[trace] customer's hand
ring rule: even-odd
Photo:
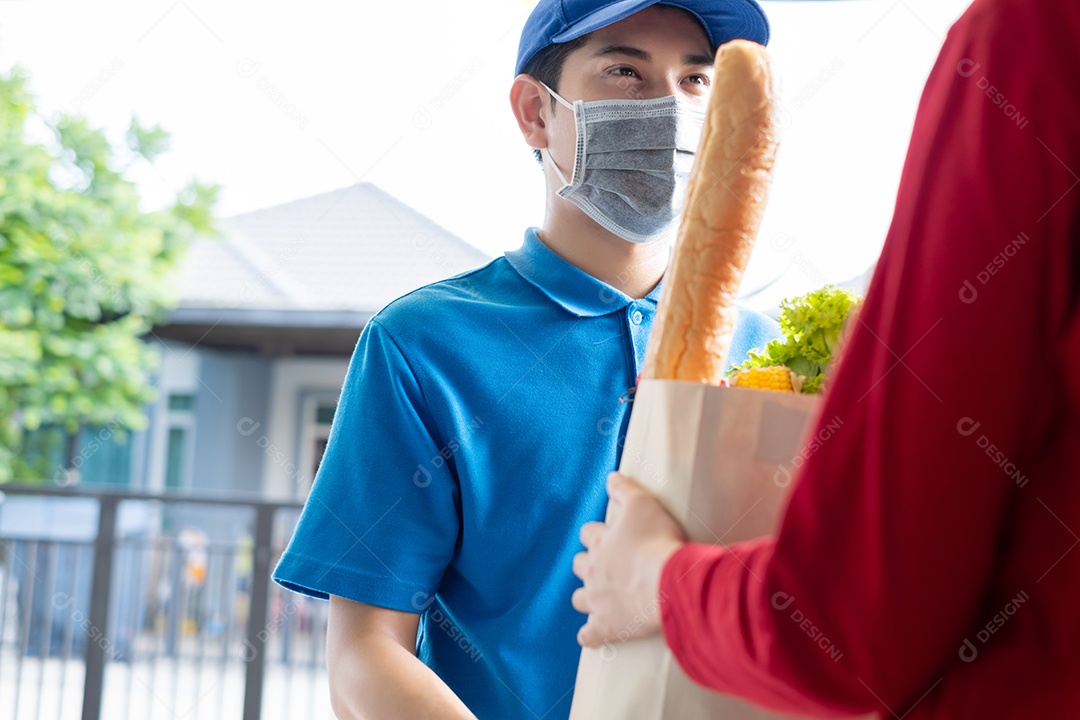
[[[575,609],[589,615],[587,623],[578,633],[578,641],[582,646],[593,647],[651,634],[660,631],[659,582],[662,569],[668,559],[687,540],[682,529],[654,496],[628,477],[613,472],[608,478],[608,491],[612,507],[610,523],[588,523],[581,528],[581,539],[587,550],[574,557],[573,570],[585,585],[573,593],[572,602]]]

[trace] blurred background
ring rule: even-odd
[[[176,2],[4,2],[0,8],[0,458],[0,718],[226,718],[331,717],[323,667],[325,604],[279,591],[267,576],[287,540],[322,455],[351,350],[366,321],[389,300],[424,284],[477,266],[520,245],[525,228],[543,221],[543,177],[509,113],[508,94],[518,37],[533,2],[493,0],[289,4],[184,0]],[[918,96],[950,25],[967,7],[967,0],[764,1],[774,33],[771,48],[782,85],[783,145],[769,212],[742,292],[746,305],[774,313],[781,299],[834,282],[864,290],[887,231]]]

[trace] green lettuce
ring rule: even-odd
[[[740,370],[779,366],[788,366],[795,374],[804,378],[801,391],[806,394],[818,394],[829,363],[840,341],[845,322],[850,314],[861,302],[861,298],[850,290],[829,285],[819,290],[782,302],[779,323],[784,337],[770,342],[763,349],[750,351],[747,361],[729,370],[729,376]]]

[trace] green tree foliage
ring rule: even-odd
[[[108,426],[120,432],[145,425],[144,404],[153,397],[149,375],[160,360],[154,346],[142,340],[150,328],[175,301],[174,271],[195,234],[213,234],[212,212],[219,188],[193,181],[162,210],[144,211],[134,184],[125,177],[134,163],[151,162],[169,147],[169,135],[159,127],[143,127],[133,117],[124,146],[113,146],[102,131],[91,127],[83,117],[65,115],[48,120],[35,108],[26,73],[18,67],[0,75],[0,432],[0,479],[45,477],[51,470],[32,466],[20,450],[28,432],[44,427],[58,428],[72,436],[85,426]]]

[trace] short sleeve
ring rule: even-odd
[[[737,322],[736,330],[728,356],[730,365],[737,365],[743,363],[751,350],[762,350],[769,342],[782,336],[778,323],[773,319],[759,312],[740,307]]]
[[[423,598],[435,591],[453,554],[460,527],[460,495],[456,479],[441,455],[437,429],[427,410],[421,386],[406,357],[384,326],[374,318],[364,329],[350,363],[325,454],[293,536],[274,573],[274,580],[288,589],[320,598],[335,595],[363,603],[409,612],[420,612]]]

